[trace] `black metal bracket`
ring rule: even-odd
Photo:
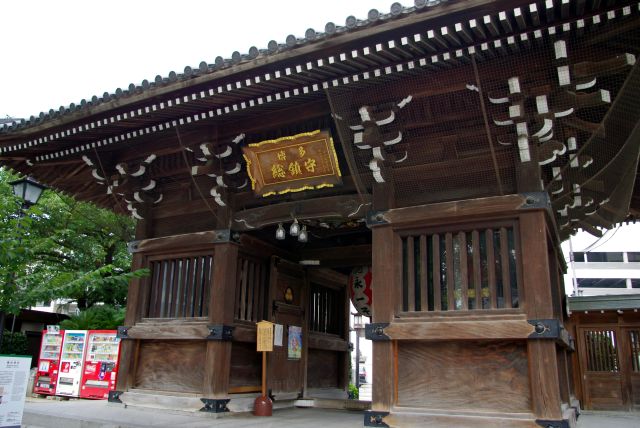
[[[205,338],[208,340],[215,340],[228,341],[232,340],[233,336],[233,326],[223,325],[208,325],[207,327],[209,330],[209,335]]]
[[[384,218],[385,211],[380,211],[368,210],[366,217],[366,223],[367,227],[370,227],[380,225],[384,225],[390,223]]]
[[[528,320],[528,323],[534,326],[534,332],[527,337],[530,339],[548,339],[555,340],[571,350],[575,350],[575,342],[571,335],[567,331],[559,319],[534,319],[532,320]]]
[[[120,397],[123,392],[122,391],[112,390],[113,391],[109,391],[108,398],[108,402],[114,403],[118,403],[122,404]]]
[[[390,412],[385,412],[368,410],[364,412],[364,427],[388,427],[390,426],[383,421],[384,417],[388,416]]]
[[[128,326],[118,326],[117,329],[117,338],[124,339],[129,339],[128,332],[128,331],[130,327]]]
[[[213,399],[201,398],[200,400],[204,403],[204,407],[200,409],[201,412],[220,413],[229,412],[227,405],[231,399]]]
[[[525,202],[521,209],[543,209],[550,208],[551,202],[549,196],[547,192],[523,192],[519,194],[525,198]]]
[[[544,428],[569,428],[569,421],[567,420],[543,420],[537,419],[539,420],[534,421],[539,425]]]
[[[389,326],[389,323],[371,323],[365,325],[365,338],[369,340],[376,341],[387,341],[391,340],[390,337],[385,334],[384,329]]]

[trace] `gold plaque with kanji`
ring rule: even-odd
[[[273,347],[274,333],[273,323],[268,321],[261,321],[256,324],[257,338],[256,343],[258,352],[269,352],[273,351]]]
[[[246,161],[248,174],[251,180],[252,186],[256,194],[263,196],[331,187],[342,183],[341,174],[332,138],[328,131],[316,131],[295,135],[248,145],[243,148],[244,157]]]

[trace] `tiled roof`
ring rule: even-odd
[[[361,20],[353,16],[347,17],[343,26],[330,22],[325,25],[324,32],[319,32],[312,28],[308,29],[302,38],[291,35],[287,36],[284,43],[279,43],[274,40],[269,41],[266,49],[260,49],[254,46],[250,47],[247,53],[243,54],[238,51],[233,52],[230,58],[216,57],[213,63],[202,61],[197,68],[186,66],[181,74],[171,70],[166,76],[157,75],[152,81],[145,79],[140,84],[130,83],[127,89],[118,88],[112,92],[104,92],[102,96],[94,95],[88,99],[83,99],[77,104],[73,103],[68,106],[61,106],[57,109],[51,109],[47,112],[42,112],[37,116],[32,116],[27,120],[3,125],[0,121],[0,133],[8,133],[37,125],[52,119],[57,119],[70,114],[115,100],[141,94],[153,88],[164,87],[180,81],[185,81],[200,76],[214,73],[221,70],[230,68],[240,63],[276,54],[323,41],[346,33],[350,33],[410,14],[418,12],[425,8],[435,6],[448,0],[415,0],[413,7],[405,7],[397,2],[392,4],[388,13],[382,13],[375,9],[369,11],[366,19]]]

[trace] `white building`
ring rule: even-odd
[[[68,315],[76,315],[80,312],[75,301],[71,301],[67,299],[56,299],[56,300],[44,302],[38,302],[33,306],[28,308],[30,309],[43,312],[58,313]]]
[[[640,223],[624,225],[608,231],[600,238],[596,237],[585,232],[581,232],[564,242],[562,246],[567,264],[567,273],[565,277],[565,284],[567,295],[586,296],[640,294]]]

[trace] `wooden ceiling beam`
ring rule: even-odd
[[[303,249],[300,253],[300,260],[320,260],[320,267],[328,267],[333,268],[344,267],[367,266],[371,265],[372,249],[371,244],[331,247],[316,249]]]

